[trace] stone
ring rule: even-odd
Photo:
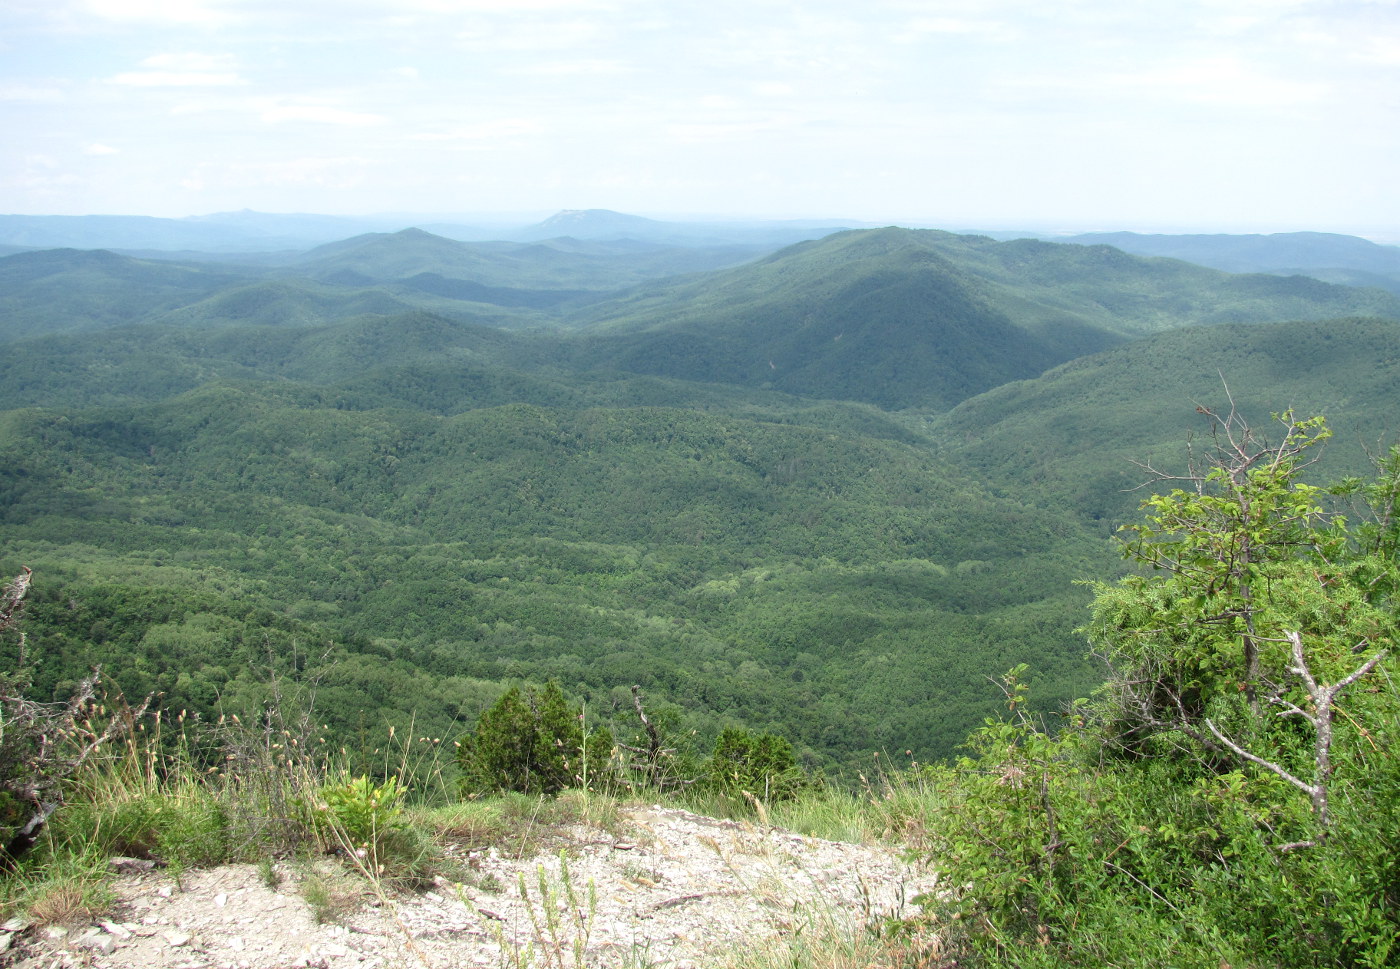
[[[142,859],[120,856],[116,856],[109,859],[108,865],[110,869],[119,874],[138,874],[150,871],[155,868],[155,862],[148,859]]]
[[[75,944],[84,948],[106,955],[111,954],[117,947],[117,941],[115,937],[99,930],[93,929],[76,940]]]

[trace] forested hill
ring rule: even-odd
[[[1392,292],[1400,292],[1400,246],[1382,245],[1353,236],[1316,232],[1292,232],[1267,235],[1148,235],[1126,232],[1089,234],[1061,239],[1066,242],[1112,246],[1137,255],[1169,257],[1238,273],[1259,272],[1308,275],[1326,281],[1385,288]]]
[[[139,260],[103,252],[43,251],[0,258],[0,339],[27,343],[50,334],[139,325],[131,334],[111,334],[110,364],[120,371],[144,341],[186,344],[178,353],[201,358],[211,373],[315,376],[321,352],[331,352],[347,365],[441,363],[444,351],[515,369],[643,374],[904,408],[946,409],[974,395],[1146,334],[1187,326],[1368,316],[1400,317],[1400,297],[1298,277],[1238,276],[1172,261],[1132,257],[1113,249],[890,228],[842,233],[784,249],[732,269],[712,270],[713,264],[742,258],[734,247],[696,250],[646,243],[556,241],[548,244],[460,243],[418,230],[354,237],[269,266]],[[269,328],[326,328],[313,347],[258,354]],[[482,327],[534,334],[514,352],[481,357]],[[150,328],[154,324],[189,330],[245,329],[241,335],[179,337]],[[61,355],[108,356],[105,345],[68,349]],[[442,318],[429,328],[439,335],[422,342],[424,316]],[[92,399],[91,387],[74,387],[77,396]]]
[[[94,661],[130,692],[162,691],[164,703],[212,714],[266,700],[271,674],[316,686],[317,716],[344,735],[413,722],[433,737],[462,732],[509,681],[554,679],[604,717],[623,716],[634,682],[698,750],[732,722],[787,735],[811,764],[853,768],[878,751],[943,756],[999,702],[989,677],[1024,661],[1048,706],[1090,689],[1099,676],[1077,633],[1088,596],[1075,580],[1107,577],[1120,567],[1107,538],[1131,506],[1132,458],[1178,459],[1198,401],[1218,407],[1223,383],[1256,418],[1282,406],[1328,412],[1350,443],[1333,461],[1343,471],[1395,426],[1400,300],[1383,293],[1271,276],[1239,276],[1109,249],[884,229],[839,234],[718,270],[738,253],[608,241],[468,245],[417,231],[377,235],[263,263],[163,262],[97,252],[41,251],[0,258],[0,566],[35,568],[30,640],[44,689],[56,692]]]

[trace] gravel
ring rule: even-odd
[[[347,875],[338,863],[276,865],[279,881],[270,887],[254,865],[236,865],[184,873],[178,884],[160,869],[119,875],[114,885],[119,902],[100,921],[54,929],[17,928],[0,951],[0,964],[26,969],[90,966],[96,969],[246,969],[498,966],[502,967],[650,966],[665,969],[721,965],[797,934],[831,930],[857,932],[874,919],[916,913],[913,897],[935,889],[934,874],[885,846],[840,844],[752,823],[725,821],[662,807],[633,807],[608,829],[575,827],[565,833],[564,847],[524,859],[505,856],[493,849],[463,855],[464,883],[439,882],[432,890],[413,894],[375,894],[365,879]],[[305,896],[318,891],[322,922]]]

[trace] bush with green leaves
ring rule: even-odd
[[[319,802],[312,826],[326,845],[345,854],[363,874],[375,880],[409,888],[425,884],[442,869],[442,854],[431,842],[426,832],[413,825],[405,815],[404,804],[409,789],[397,778],[391,776],[378,784],[362,774],[323,784],[318,791]]]
[[[721,731],[707,766],[705,781],[710,790],[732,796],[748,795],[766,803],[791,799],[808,784],[808,779],[797,764],[791,743],[777,735],[731,727]]]
[[[341,848],[375,850],[392,831],[404,826],[402,801],[407,791],[394,777],[390,777],[381,784],[376,784],[365,775],[328,784],[321,788],[319,794],[324,807],[319,826],[324,837],[345,842]]]
[[[1005,682],[1011,719],[992,719],[969,740],[967,756],[928,775],[945,800],[933,817],[934,857],[955,890],[940,903],[957,908],[965,945],[997,966],[1390,966],[1400,959],[1400,773],[1394,754],[1400,730],[1394,649],[1400,576],[1395,553],[1400,516],[1400,449],[1383,458],[1374,482],[1348,481],[1326,490],[1302,483],[1307,451],[1326,438],[1325,423],[1282,415],[1282,439],[1270,445],[1233,414],[1219,419],[1212,465],[1175,478],[1184,485],[1145,501],[1146,523],[1130,528],[1124,552],[1150,569],[1096,589],[1090,640],[1110,665],[1110,679],[1094,700],[1078,703],[1053,730],[1026,715],[1025,668],[1014,669]]]
[[[571,787],[594,787],[611,783],[612,735],[607,729],[594,730],[585,735],[582,711],[568,702],[559,686],[551,681],[542,690],[511,688],[480,716],[475,732],[461,740],[456,757],[461,771],[460,789],[464,795],[506,792],[552,795]]]

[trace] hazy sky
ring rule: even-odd
[[[967,227],[1277,230],[1317,228],[1400,240],[1400,8],[1395,0],[867,0],[859,2],[687,0],[0,0],[0,213],[179,215],[247,208],[277,212],[549,213],[562,208],[609,208],[637,214],[840,218]]]

